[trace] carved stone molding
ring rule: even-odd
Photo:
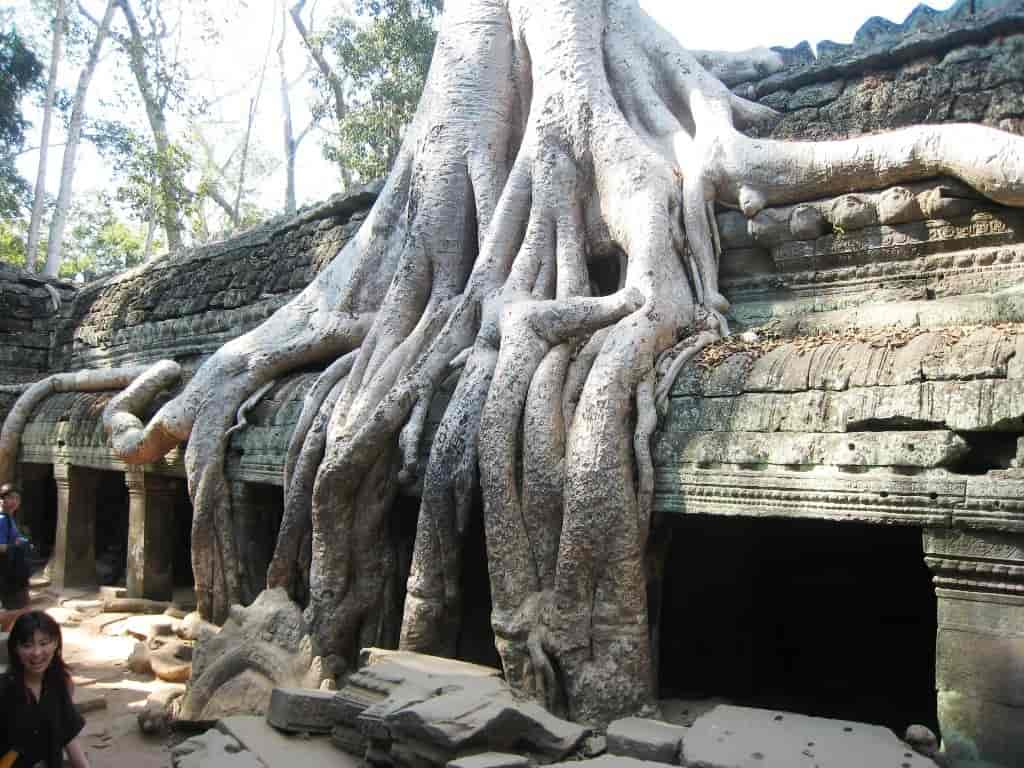
[[[968,531],[952,529],[942,530],[928,529],[924,534],[925,561],[932,573],[935,586],[953,596],[951,590],[957,590],[1015,597],[1024,595],[1024,536],[991,531]]]

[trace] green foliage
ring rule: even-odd
[[[115,175],[120,181],[115,194],[117,201],[125,206],[141,221],[148,222],[152,216],[159,219],[160,212],[168,208],[168,203],[173,203],[171,210],[178,210],[189,216],[192,196],[184,183],[185,177],[194,166],[192,155],[182,146],[171,143],[165,153],[160,153],[151,140],[140,132],[116,120],[95,120],[90,123],[87,136],[103,157],[110,163]],[[166,185],[160,183],[160,179],[166,179]]]
[[[23,146],[25,130],[28,124],[24,118],[21,107],[22,97],[39,86],[43,65],[33,52],[29,49],[16,29],[10,28],[0,30],[0,217],[6,218],[17,215],[26,202],[29,192],[27,182],[18,174],[15,164],[15,158]],[[6,20],[0,17],[0,23],[6,24]]]
[[[27,235],[23,219],[6,220],[0,219],[0,261],[19,267],[24,268],[26,259],[26,241]]]
[[[339,71],[344,73],[352,85],[346,117],[338,128],[336,142],[324,149],[328,158],[349,169],[364,180],[380,177],[389,169],[400,147],[404,131],[414,115],[427,75],[436,39],[435,18],[441,7],[439,0],[357,0],[356,14],[368,17],[369,24],[357,25],[348,20],[339,18],[333,21],[327,39],[340,63]]]
[[[142,263],[145,256],[145,234],[125,220],[122,208],[107,193],[85,193],[76,200],[69,212],[69,227],[64,246],[60,276],[69,279],[80,273],[89,279],[118,272]],[[0,220],[0,260],[24,269],[28,222],[24,217],[10,220]],[[47,225],[45,219],[52,213],[52,205],[47,208],[44,218],[43,236],[40,248],[45,253]],[[162,247],[162,243],[154,243],[154,253]]]
[[[64,249],[64,255],[60,270],[61,277],[71,278],[80,273],[88,277],[96,277],[115,273],[141,264],[145,254],[145,235],[132,228],[121,219],[112,199],[104,193],[97,193],[78,200],[72,208],[70,235]]]

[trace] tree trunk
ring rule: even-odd
[[[152,180],[149,183],[149,198],[147,203],[146,226],[146,234],[144,247],[143,262],[148,262],[152,254],[156,224],[155,197],[156,193],[155,184]]]
[[[150,79],[145,59],[145,45],[139,25],[129,0],[116,0],[128,25],[130,36],[125,44],[130,66],[144,104],[157,153],[157,173],[161,195],[159,207],[160,219],[167,238],[167,249],[172,252],[179,250],[183,247],[183,226],[181,220],[180,179],[176,178],[171,165],[171,147],[163,105]]]
[[[283,128],[283,145],[286,171],[285,212],[289,215],[295,215],[297,208],[296,200],[295,169],[296,155],[299,143],[305,134],[304,130],[297,139],[295,138],[290,98],[290,86],[288,80],[284,48],[287,37],[287,25],[285,17],[285,5],[284,0],[279,0],[282,28],[277,50],[280,79],[280,93]]]
[[[296,29],[315,64],[328,84],[332,94],[335,117],[340,128],[347,114],[347,106],[342,79],[334,70],[324,56],[322,48],[315,43],[309,30],[306,26],[301,15],[306,0],[299,0],[290,10],[290,15]],[[340,169],[344,188],[351,187],[351,174],[348,169],[344,167]]]
[[[289,448],[283,520],[267,583],[303,601],[315,653],[336,676],[352,669],[360,646],[384,641],[397,618],[386,595],[398,572],[388,516],[399,483],[411,480],[431,398],[452,377],[456,388],[431,445],[402,626],[403,648],[451,653],[459,617],[460,547],[480,484],[496,642],[509,683],[575,719],[599,722],[643,709],[653,697],[647,565],[653,479],[649,439],[656,426],[658,396],[670,387],[673,367],[654,366],[663,354],[691,355],[726,331],[707,206],[716,199],[737,205],[750,217],[769,204],[946,173],[959,176],[997,202],[1024,206],[1024,139],[977,125],[928,126],[842,142],[790,144],[748,139],[734,126],[774,114],[734,95],[630,0],[463,0],[448,3],[424,94],[386,185],[359,232],[301,294],[257,328],[217,351],[148,424],[123,422],[120,451],[127,461],[147,461],[188,437],[186,463],[194,505],[193,564],[200,613],[219,622],[241,595],[230,497],[224,477],[225,434],[240,403],[278,376],[314,362],[330,366],[309,393]],[[620,284],[592,296],[592,261],[620,257]]]
[[[104,14],[97,27],[95,37],[91,45],[86,63],[81,72],[75,94],[64,151],[60,187],[56,205],[50,227],[46,260],[42,274],[56,277],[60,268],[63,236],[71,200],[78,145],[80,140],[85,117],[85,108],[88,90],[104,43],[109,33],[117,0],[108,0]]]
[[[39,158],[26,250],[26,270],[35,272],[38,255],[39,237],[45,204],[46,178],[50,132],[55,102],[57,77],[61,58],[64,29],[66,25],[66,15],[65,0],[57,0],[56,12],[53,22],[53,34],[49,75],[46,91],[40,141]]]

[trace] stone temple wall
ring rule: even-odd
[[[863,25],[850,46],[824,41],[817,45],[817,58],[806,43],[791,49],[777,48],[789,66],[762,78],[753,73],[737,74],[729,83],[736,93],[779,111],[784,117],[768,130],[753,133],[776,139],[816,140],[850,138],[864,133],[913,125],[952,122],[976,122],[1018,133],[1024,132],[1024,70],[1020,65],[1024,52],[1024,3],[990,0],[962,0],[943,13],[921,4],[901,25],[876,16]]]
[[[167,357],[174,358],[189,369],[228,340],[252,329],[300,291],[357,230],[378,192],[376,184],[334,197],[293,218],[278,217],[230,239],[165,256],[127,272],[83,287],[57,328],[52,364],[54,371],[146,363]]]
[[[27,273],[4,264],[0,264],[0,384],[16,384],[37,379],[52,367],[51,356],[56,330],[60,324],[68,319],[75,290],[69,283],[43,278]]]

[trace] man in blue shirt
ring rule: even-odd
[[[20,609],[29,603],[28,584],[30,573],[27,557],[28,551],[28,540],[19,533],[15,521],[15,516],[20,504],[20,494],[14,484],[6,483],[0,486],[0,599],[5,609]]]

